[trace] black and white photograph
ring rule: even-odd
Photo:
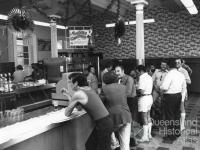
[[[0,0],[0,150],[200,150],[200,11],[200,0]]]

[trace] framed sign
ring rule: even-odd
[[[92,29],[85,29],[81,30],[69,30],[69,45],[72,46],[88,46],[88,43],[92,43]]]
[[[49,39],[38,39],[38,51],[51,51],[51,40]]]

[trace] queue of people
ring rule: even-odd
[[[167,125],[167,131],[162,139],[175,141],[181,134],[181,131],[184,130],[185,112],[184,104],[187,97],[187,84],[191,84],[190,76],[186,69],[184,69],[183,61],[180,59],[176,59],[174,63],[169,65],[166,61],[162,60],[160,64],[160,69],[158,69],[151,67],[151,72],[149,73],[146,67],[142,65],[137,66],[136,69],[131,71],[130,75],[125,74],[123,65],[117,65],[112,69],[112,64],[107,65],[101,75],[102,79],[102,91],[105,97],[105,101],[104,102],[98,94],[98,81],[95,72],[95,68],[90,65],[88,69],[89,73],[86,77],[82,74],[71,76],[72,84],[74,91],[75,91],[71,97],[70,105],[66,108],[65,115],[69,116],[74,108],[79,104],[85,109],[95,122],[96,124],[94,131],[90,136],[86,145],[86,149],[99,150],[109,150],[118,147],[122,150],[130,150],[130,144],[136,146],[140,143],[148,142],[152,140],[152,134],[153,120],[162,120],[170,122],[172,123]],[[131,137],[131,133],[135,131],[133,128],[131,132],[131,123],[137,122],[141,125],[143,133],[140,139],[136,139],[135,137]],[[71,95],[65,88],[64,94]],[[130,143],[130,138],[133,138],[134,145]],[[159,114],[159,116],[155,115]]]

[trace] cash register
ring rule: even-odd
[[[69,73],[64,73],[62,74],[62,78],[56,85],[56,93],[52,93],[52,103],[55,107],[58,106],[68,106],[70,100],[69,99],[67,96],[63,95],[61,90],[63,89],[61,88],[65,88],[70,92],[72,92],[71,85],[70,87],[71,81],[69,78],[70,75],[76,73],[78,74],[82,72],[67,72]]]

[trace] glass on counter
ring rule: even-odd
[[[2,111],[0,111],[0,126],[3,126],[12,124],[23,120],[24,118],[24,109],[19,107],[16,109]]]
[[[52,100],[52,103],[54,107],[54,111],[57,111],[59,106],[58,103],[58,101],[56,100]]]
[[[44,79],[40,79],[42,80],[38,80],[35,82],[29,81],[18,83],[17,82],[14,86],[15,89],[26,88],[26,87],[39,86],[44,85],[48,82]]]

